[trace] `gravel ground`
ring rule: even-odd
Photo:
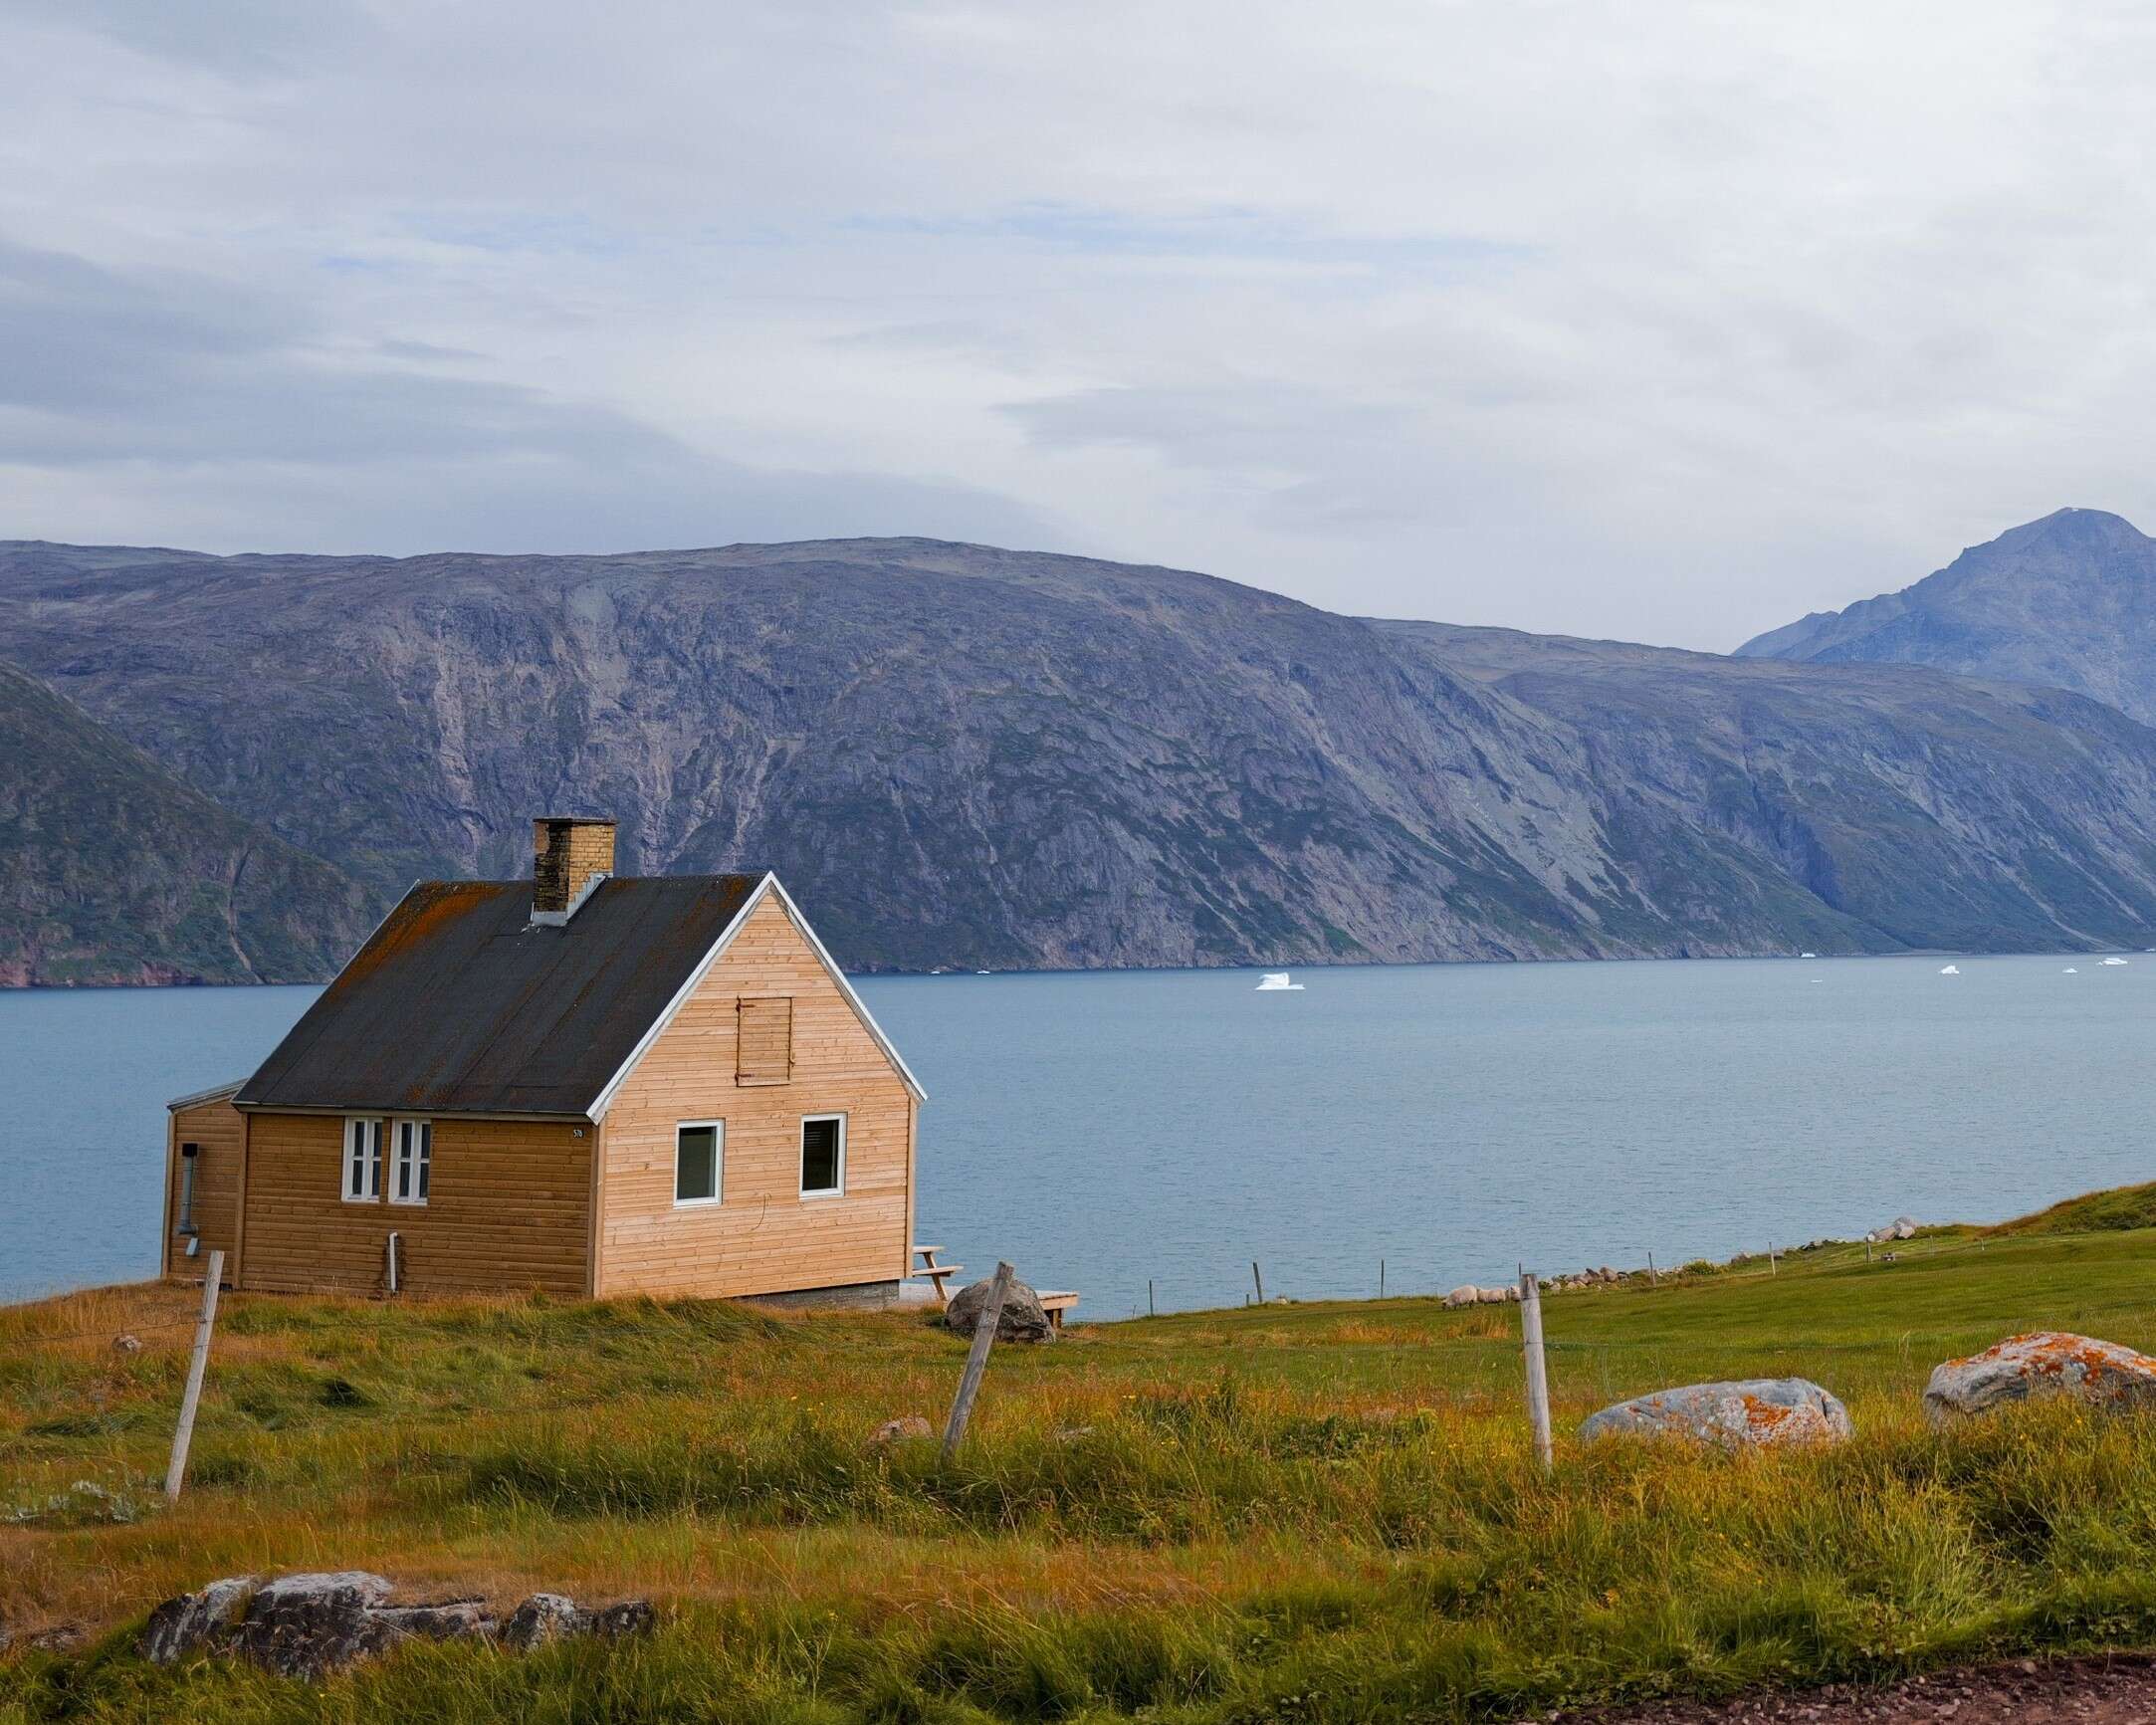
[[[2022,1661],[1936,1673],[1877,1689],[1838,1685],[1808,1691],[1748,1697],[1720,1704],[1666,1703],[1647,1707],[1555,1715],[1567,1725],[1732,1725],[1752,1721],[1842,1725],[1952,1720],[1958,1725],[2064,1725],[2069,1722],[2109,1725],[2156,1721],[2156,1654],[2123,1654],[2082,1658]]]

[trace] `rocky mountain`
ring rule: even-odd
[[[2156,542],[2114,514],[2069,508],[2008,532],[1905,589],[1863,601],[1838,612],[1817,613],[1740,646],[1739,656],[1827,663],[1899,663],[2072,690],[2117,708],[2144,723],[2156,723]]]
[[[2156,734],[2098,703],[2052,690],[1895,667],[1797,665],[1506,631],[1414,623],[1387,625],[1458,673],[1476,678],[1580,736],[1617,815],[1613,831],[1644,830],[1649,810],[1693,837],[1639,854],[1639,867],[1659,865],[1655,893],[1693,926],[1711,926],[1721,907],[1700,849],[1731,844],[1839,917],[1854,945],[2045,951],[2088,939],[2139,946],[2150,925],[2148,883],[2156,858]]]
[[[372,926],[367,894],[349,880],[196,791],[32,678],[0,665],[0,983],[12,985],[82,982],[288,981],[318,978],[342,960]]]
[[[847,966],[917,969],[1368,961],[2144,944],[2156,907],[2156,735],[2085,700],[1905,672],[1759,665],[1695,655],[1346,618],[1200,574],[921,540],[880,539],[598,556],[214,557],[126,548],[0,544],[0,658],[27,670],[192,789],[351,880],[375,909],[420,875],[525,873],[534,813],[609,812],[621,820],[625,871],[778,867]]]

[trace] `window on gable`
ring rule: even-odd
[[[394,1158],[389,1197],[394,1203],[424,1205],[428,1200],[431,1171],[431,1121],[402,1119],[393,1123]]]
[[[353,1202],[369,1202],[379,1200],[382,1191],[383,1120],[373,1117],[350,1117],[345,1122],[343,1200]]]
[[[803,1118],[801,1132],[801,1196],[836,1195],[843,1192],[845,1150],[845,1115],[824,1115]]]
[[[745,997],[738,1000],[737,1081],[740,1085],[783,1084],[790,1080],[791,1054],[791,999],[787,997]]]
[[[676,1205],[717,1204],[722,1198],[724,1126],[722,1122],[684,1122],[677,1127]]]

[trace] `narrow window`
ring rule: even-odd
[[[676,1206],[717,1203],[721,1201],[724,1125],[720,1122],[681,1123],[677,1128]]]
[[[791,999],[787,997],[739,998],[738,1002],[737,1081],[740,1085],[774,1085],[789,1082],[791,1061]]]
[[[366,1202],[379,1200],[382,1188],[382,1147],[383,1121],[377,1118],[351,1117],[345,1123],[345,1175],[342,1194],[345,1201]]]
[[[431,1170],[431,1120],[400,1120],[394,1123],[394,1159],[390,1196],[395,1203],[422,1205],[428,1201]]]
[[[801,1196],[838,1195],[843,1191],[845,1153],[845,1115],[809,1116],[803,1119],[801,1137]]]

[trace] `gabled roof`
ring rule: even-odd
[[[773,875],[605,878],[562,926],[532,925],[532,881],[420,883],[411,890],[233,1099],[239,1107],[598,1117],[643,1053],[686,1001],[762,898],[775,895],[906,1084],[919,1096],[922,1089]]]
[[[581,1116],[760,886],[763,876],[606,879],[563,926],[533,926],[531,881],[420,883],[408,893],[235,1097],[240,1106]]]

